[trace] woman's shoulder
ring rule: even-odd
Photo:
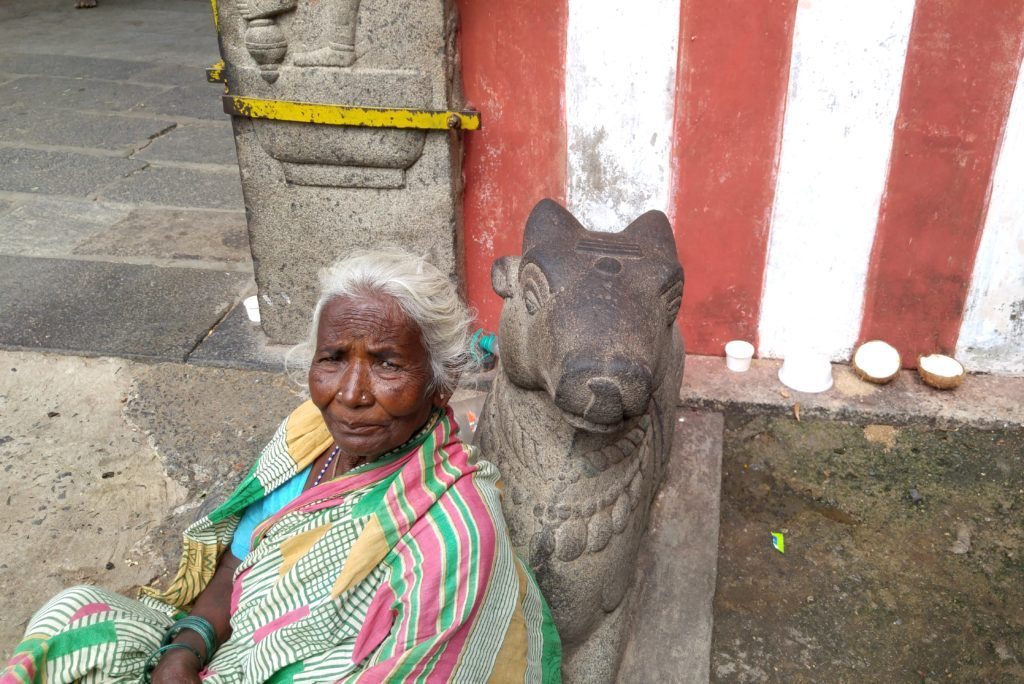
[[[437,502],[442,508],[450,510],[453,502],[463,515],[478,521],[489,518],[501,528],[504,524],[500,506],[501,494],[500,475],[495,465],[480,457],[479,447],[461,441],[455,449],[444,449],[448,462],[441,467],[446,467],[455,475],[449,485],[438,498]]]

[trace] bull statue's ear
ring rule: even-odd
[[[676,258],[676,245],[672,228],[666,215],[662,211],[651,210],[637,218],[622,232],[639,243],[652,246],[662,253]]]
[[[508,256],[499,258],[494,262],[491,272],[492,286],[495,292],[504,299],[510,299],[514,294],[514,285],[518,277],[518,270],[520,257],[512,257]]]
[[[577,234],[585,229],[580,223],[569,211],[553,200],[547,198],[540,201],[532,210],[527,220],[523,240],[523,255],[538,244],[549,244],[565,241],[570,245],[574,244]]]

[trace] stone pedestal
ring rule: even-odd
[[[397,245],[419,254],[430,254],[435,264],[457,277],[460,248],[457,202],[460,175],[461,137],[449,131],[327,125],[235,116],[234,129],[264,330],[275,343],[297,342],[306,334],[317,286],[316,271],[352,249]],[[218,23],[227,89],[232,96],[266,100],[384,108],[448,110],[456,103],[453,7],[445,0],[222,0],[218,5]]]

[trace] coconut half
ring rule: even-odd
[[[957,360],[949,356],[938,354],[934,354],[926,356],[919,356],[918,361],[918,372],[924,382],[929,385],[938,389],[953,389],[961,384],[966,374],[964,366]]]
[[[891,381],[898,373],[901,366],[901,359],[897,350],[889,344],[881,340],[871,340],[860,345],[854,354],[851,362],[851,366],[857,376],[866,381],[877,384],[885,384]]]

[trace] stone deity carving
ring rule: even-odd
[[[615,679],[631,616],[628,606],[635,566],[652,500],[660,483],[671,446],[683,364],[683,341],[676,325],[684,281],[670,224],[662,212],[646,212],[620,233],[589,233],[568,211],[549,199],[537,204],[526,224],[522,256],[499,258],[492,270],[493,287],[504,299],[499,332],[501,351],[498,371],[481,416],[476,438],[487,458],[497,461],[506,486],[503,505],[515,546],[533,568],[552,610],[564,647],[563,673],[568,682],[610,682]]]
[[[245,22],[245,46],[260,68],[262,77],[271,84],[279,77],[278,69],[289,49],[288,37],[277,21],[278,16],[297,10],[298,0],[235,0],[238,13]],[[329,33],[324,39],[325,45],[296,54],[293,61],[295,66],[322,66],[347,67],[352,65],[356,60],[355,45],[356,22],[360,0],[334,0],[327,4],[327,24]]]

